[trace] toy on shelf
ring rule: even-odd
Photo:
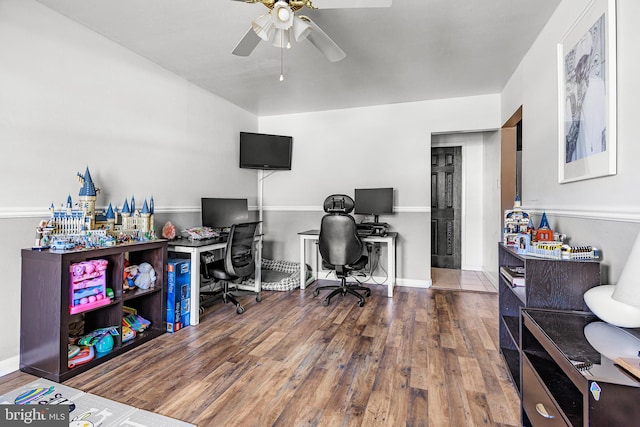
[[[49,225],[47,220],[41,220],[36,230],[36,238],[35,243],[32,249],[37,250],[42,250],[50,248],[51,236],[54,228]]]
[[[145,290],[150,288],[154,288],[157,277],[154,269],[148,262],[144,262],[139,265],[130,265],[125,267],[123,275],[123,290],[126,291],[137,288]]]
[[[70,269],[70,314],[75,314],[110,304],[111,300],[106,297],[106,272],[108,261],[103,259],[97,259],[71,264]]]
[[[123,323],[122,330],[122,343],[125,343],[132,340],[136,337],[136,332],[133,330],[128,326],[124,325],[124,321]]]
[[[582,260],[595,260],[600,259],[600,252],[597,248],[590,246],[571,246],[564,244],[561,249],[561,255],[563,259]]]
[[[131,314],[124,317],[123,320],[123,325],[128,327],[134,331],[139,332],[137,333],[143,332],[150,326],[151,322],[145,319],[141,316],[136,314]]]
[[[74,344],[69,344],[68,347],[68,359],[70,359],[77,355],[80,351],[80,347]]]
[[[49,206],[50,215],[49,219],[40,221],[36,229],[36,241],[32,249],[41,250],[48,248],[51,241],[68,242],[68,244],[60,243],[52,248],[58,250],[68,250],[76,246],[87,248],[115,246],[118,242],[146,241],[156,239],[154,224],[154,198],[150,198],[149,203],[146,198],[141,209],[136,210],[134,196],[129,200],[125,199],[123,206],[120,211],[110,203],[106,209],[96,209],[97,194],[101,191],[94,184],[88,166],[83,174],[77,173],[81,186],[78,196],[78,202],[74,203],[70,194],[67,198],[66,204],[56,208],[53,203]]]
[[[100,328],[93,331],[83,336],[78,339],[77,344],[81,346],[92,346],[96,345],[99,341],[107,335],[114,335],[114,336],[119,334],[117,327],[113,326],[112,327]]]
[[[554,241],[554,232],[551,228],[547,219],[545,211],[543,213],[540,224],[538,228],[535,232],[535,240],[540,242],[545,241],[550,242]]]
[[[504,215],[503,244],[513,246],[519,246],[519,235],[524,234],[528,234],[529,231],[530,217],[528,213],[522,210],[520,198],[518,194],[516,194],[513,209],[505,210]]]
[[[85,346],[80,348],[80,351],[74,356],[68,359],[68,367],[73,368],[78,365],[86,363],[94,359],[95,353],[93,346]]]

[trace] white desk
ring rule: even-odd
[[[396,280],[396,244],[397,232],[390,232],[383,236],[373,236],[361,237],[362,242],[383,243],[387,245],[387,271],[388,275],[387,282],[387,297],[393,297],[393,290]],[[317,243],[319,239],[319,230],[309,230],[299,233],[300,259],[300,263],[301,267],[305,265],[307,256],[307,242],[312,242],[316,252],[315,262],[311,262],[312,276],[308,281],[305,281],[304,272],[304,268],[300,268],[300,279],[301,289],[305,289],[306,285],[317,279],[318,267],[318,261],[320,258],[317,254]]]
[[[217,242],[213,239],[193,240],[185,238],[168,242],[168,252],[182,253],[190,255],[191,267],[190,277],[191,291],[190,297],[191,299],[190,325],[197,325],[199,321],[200,289],[200,254],[203,252],[221,249],[226,249],[227,242]],[[258,293],[261,288],[261,245],[259,239],[256,239],[256,259],[255,282],[255,289]]]

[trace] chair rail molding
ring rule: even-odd
[[[640,212],[636,211],[632,211],[627,208],[613,209],[606,210],[598,209],[582,209],[578,210],[574,209],[569,209],[557,208],[523,207],[523,210],[525,210],[531,214],[537,214],[541,215],[545,213],[550,216],[562,217],[579,219],[632,223],[640,223]]]

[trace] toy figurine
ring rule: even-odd
[[[528,213],[523,211],[522,209],[519,195],[517,193],[514,203],[513,209],[509,210],[505,210],[504,215],[503,244],[507,245],[518,246],[518,234],[527,234],[529,227],[530,217]]]

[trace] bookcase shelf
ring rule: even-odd
[[[155,338],[165,332],[164,318],[166,309],[165,295],[167,250],[167,243],[164,239],[149,242],[125,244],[112,247],[87,250],[55,251],[35,251],[28,249],[22,249],[21,298],[20,369],[25,372],[57,382],[61,382]],[[114,299],[107,305],[94,308],[75,314],[70,314],[70,265],[96,259],[104,259],[108,261],[106,273],[107,286],[114,291]],[[88,362],[69,369],[67,356],[69,337],[77,334],[76,325],[80,325],[81,332],[85,334],[99,328],[118,326],[119,335],[114,338],[114,346],[111,351]],[[125,292],[123,288],[123,274],[126,261],[132,264],[150,263],[156,272],[155,287],[145,290],[138,289]],[[122,342],[121,327],[125,306],[137,310],[140,315],[152,323],[144,332],[138,333],[134,339],[125,343]]]
[[[504,266],[512,268],[525,267],[525,285],[513,287],[503,275],[499,273],[499,335],[500,351],[511,375],[518,392],[522,392],[521,352],[520,348],[521,334],[521,308],[533,308],[589,312],[588,308],[584,302],[583,295],[585,291],[600,284],[600,264],[598,260],[569,260],[549,259],[518,254],[516,249],[499,243],[498,270]],[[522,424],[528,425],[526,418]]]

